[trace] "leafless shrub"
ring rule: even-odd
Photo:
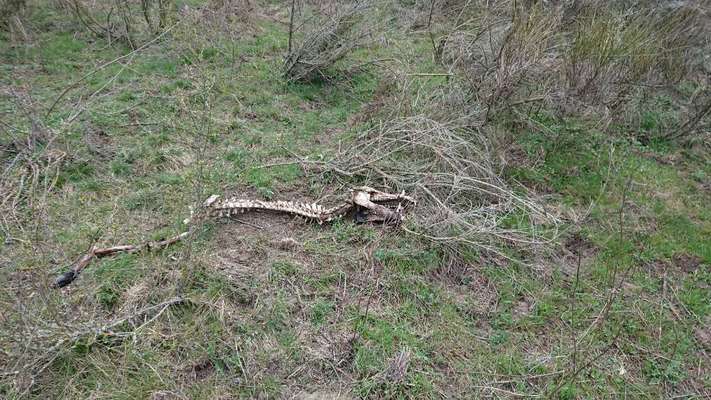
[[[0,0],[0,29],[5,29],[9,31],[13,39],[18,36],[24,41],[25,41],[29,38],[21,18],[27,7],[27,0]]]
[[[7,24],[10,18],[17,15],[21,13],[25,10],[26,6],[26,0],[2,0],[0,3],[0,24]]]
[[[108,0],[98,1],[76,0],[62,0],[64,8],[69,10],[79,21],[88,30],[97,36],[112,41],[123,42],[133,48],[138,47],[142,41],[147,40],[160,33],[168,26],[175,13],[174,3],[167,0]]]
[[[231,52],[231,59],[236,59],[235,43],[244,32],[252,28],[251,23],[251,18],[255,10],[252,0],[213,0],[200,7],[194,8],[187,6],[182,7],[179,13],[181,25],[173,34],[177,39],[172,45],[180,47],[180,51],[190,53],[183,56],[200,57],[207,48],[224,52],[223,56],[228,56],[225,52]]]
[[[533,245],[545,242],[544,237],[538,237],[535,227],[544,224],[554,224],[555,220],[525,194],[515,192],[497,174],[489,139],[474,129],[459,125],[457,121],[439,122],[424,115],[417,115],[385,122],[360,136],[354,147],[358,149],[357,155],[341,160],[342,168],[364,177],[371,182],[382,181],[385,186],[398,188],[414,194],[418,200],[418,210],[414,215],[413,226],[405,227],[410,232],[456,251],[460,244],[499,254],[502,244],[515,243]],[[515,216],[521,220],[518,225],[534,228],[519,229],[507,226],[504,220]]]
[[[525,80],[542,77],[544,70],[550,67],[553,56],[549,50],[552,38],[558,29],[559,17],[556,13],[547,12],[535,7],[531,12],[515,17],[501,44],[496,60],[495,85],[489,92],[487,102],[490,110],[496,104],[511,98],[523,84]],[[546,91],[546,86],[541,87],[541,82],[525,82],[525,86],[532,87],[540,91]]]
[[[325,70],[332,66],[349,53],[363,45],[371,32],[364,21],[367,12],[371,7],[370,2],[361,0],[339,7],[334,15],[321,17],[312,19],[306,32],[298,43],[291,47],[286,57],[283,68],[285,77],[290,81],[309,81],[325,76]],[[295,37],[299,32],[294,32]]]
[[[237,22],[243,22],[247,21],[249,15],[254,9],[253,0],[212,0],[207,6],[203,8],[206,14],[211,14],[212,16],[211,20],[224,23]]]
[[[660,15],[656,12],[641,12],[631,15],[619,15],[605,14],[598,11],[588,11],[577,18],[577,23],[573,30],[573,37],[569,47],[564,55],[564,65],[566,84],[566,97],[573,97],[591,104],[605,104],[615,108],[624,102],[634,86],[642,84],[651,85],[677,82],[687,72],[689,44],[694,40],[696,23],[696,13],[689,8],[679,8]]]
[[[544,74],[554,63],[555,55],[551,50],[553,39],[559,28],[560,13],[535,7],[526,11],[522,10],[511,17],[486,10],[477,18],[461,24],[454,30],[441,38],[436,46],[439,59],[448,64],[450,69],[456,71],[472,94],[473,100],[486,108],[485,121],[489,120],[495,111],[513,102],[526,101],[534,93],[538,96],[549,92],[548,78]]]
[[[606,127],[611,121],[623,122],[630,108],[639,102],[634,99],[649,92],[669,89],[698,69],[704,48],[703,38],[708,36],[708,17],[699,3],[694,1],[669,4],[620,2],[612,4],[591,0],[566,4],[522,2],[485,2],[473,1],[439,1],[430,9],[433,27],[429,29],[435,58],[456,75],[452,83],[458,83],[470,93],[469,103],[484,110],[482,124],[509,114],[508,110],[529,104],[529,112],[536,103],[559,115],[593,116]],[[690,114],[680,120],[692,122],[704,111],[692,113],[695,103],[703,109],[703,100],[681,101],[677,109],[687,108]],[[514,115],[526,116],[518,111]]]
[[[696,1],[666,5],[638,5],[620,10],[595,8],[591,6],[580,8],[561,56],[562,74],[565,78],[558,104],[563,113],[580,115],[589,109],[599,115],[608,114],[608,122],[614,121],[641,132],[640,140],[647,140],[653,136],[678,139],[689,136],[699,124],[703,125],[705,103],[703,95],[699,95],[708,84],[704,78],[707,74],[703,66],[705,39],[708,35],[708,17]],[[655,132],[649,132],[644,126],[650,112],[655,114]],[[678,89],[681,81],[698,86],[696,91],[684,93]],[[655,103],[658,95],[666,97],[669,103],[661,107]]]

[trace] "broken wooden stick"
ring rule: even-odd
[[[79,258],[72,266],[70,270],[62,274],[56,278],[53,286],[56,288],[61,288],[66,286],[73,282],[84,269],[96,258],[101,258],[120,253],[133,253],[145,250],[149,251],[156,249],[162,249],[180,241],[190,234],[192,230],[188,230],[170,238],[153,242],[147,242],[136,245],[121,245],[104,248],[99,248],[92,246],[90,250]]]

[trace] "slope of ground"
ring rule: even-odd
[[[321,226],[284,216],[257,214],[204,225],[190,240],[160,252],[121,255],[95,262],[68,289],[50,289],[53,278],[92,244],[134,243],[178,233],[190,207],[212,193],[230,192],[253,198],[336,201],[347,186],[330,172],[313,171],[314,163],[283,160],[321,161],[350,147],[355,133],[364,129],[387,94],[387,77],[371,60],[395,59],[412,73],[442,73],[432,60],[428,34],[396,30],[353,55],[348,68],[324,83],[287,83],[280,71],[288,40],[288,4],[263,5],[230,36],[211,39],[189,18],[139,51],[98,38],[48,6],[33,14],[31,43],[19,45],[0,40],[2,164],[11,165],[27,132],[55,132],[54,142],[28,145],[31,162],[3,187],[0,315],[0,398],[214,399],[219,398],[484,398],[548,397],[573,398],[701,398],[710,395],[711,309],[711,166],[706,148],[684,148],[670,142],[643,145],[625,135],[610,135],[579,119],[560,120],[538,112],[529,125],[517,125],[502,155],[502,177],[529,190],[562,220],[557,245],[542,254],[511,254],[511,259],[474,252],[457,256],[396,228],[362,225],[347,221]],[[177,297],[187,300],[144,313],[144,309]],[[447,80],[441,76],[423,76],[424,85]]]

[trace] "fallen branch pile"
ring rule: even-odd
[[[368,181],[380,180],[382,185],[407,191],[418,198],[418,213],[412,217],[414,225],[403,228],[408,232],[456,251],[465,246],[505,256],[500,246],[514,244],[526,247],[547,245],[553,235],[558,220],[521,189],[511,188],[499,175],[489,139],[476,129],[463,125],[464,119],[441,122],[421,114],[410,117],[393,119],[374,127],[357,138],[355,147],[360,150],[356,153],[347,153],[333,161],[334,165]]]
[[[285,78],[293,82],[299,81],[306,82],[325,77],[325,71],[349,53],[363,45],[371,33],[371,29],[366,25],[362,23],[372,4],[368,1],[357,1],[352,4],[342,8],[333,16],[319,19],[313,22],[311,29],[305,33],[299,44],[292,48],[293,24],[293,15],[294,11],[292,6],[289,42],[289,51],[284,62],[283,70]]]

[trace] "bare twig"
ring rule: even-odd
[[[436,44],[435,41],[434,35],[431,29],[432,19],[435,4],[437,0],[431,0],[430,8],[429,10],[427,24],[427,30],[431,43],[433,50],[433,58],[435,62],[440,62],[440,53]]]
[[[409,73],[408,76],[421,77],[450,77],[454,74],[448,73]]]
[[[663,136],[667,139],[678,139],[689,135],[694,132],[702,120],[707,116],[711,114],[711,96],[709,96],[704,104],[702,104],[694,114],[687,117],[686,121],[675,130]],[[709,87],[704,89],[709,90]]]
[[[584,364],[570,374],[564,377],[561,381],[553,390],[549,397],[553,398],[567,382],[574,380],[579,374],[586,370],[598,360],[606,354],[612,348],[616,345],[622,331],[622,325],[621,323],[615,334],[611,340],[597,355],[592,357]]]
[[[570,311],[571,309],[571,337],[573,350],[572,359],[573,370],[576,370],[577,366],[577,336],[575,333],[575,322],[576,304],[577,294],[579,283],[580,278],[581,260],[581,252],[580,245],[578,245],[575,250],[577,260],[576,264],[575,281],[572,289]]]
[[[585,337],[607,319],[609,311],[624,283],[631,272],[632,267],[628,268],[624,273],[618,283],[617,280],[619,269],[619,263],[615,261],[609,283],[609,292],[607,300],[602,310],[581,336],[579,340]],[[618,213],[618,239],[620,243],[625,240],[624,233],[624,212],[626,205],[628,192],[632,182],[633,174],[629,174],[624,185],[620,207]]]
[[[291,54],[292,50],[292,40],[293,34],[294,22],[295,4],[296,0],[292,0],[291,4],[290,17],[289,23],[288,44],[288,54]]]

